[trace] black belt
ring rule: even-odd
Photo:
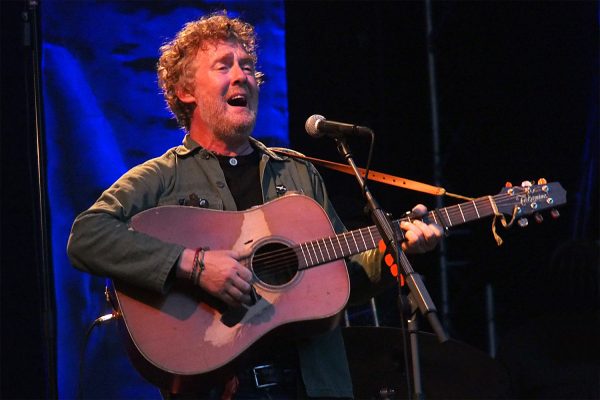
[[[240,391],[248,390],[249,391],[257,390],[261,392],[264,390],[274,393],[284,394],[290,392],[295,394],[304,391],[299,366],[299,358],[295,346],[283,346],[275,344],[261,352],[265,356],[252,361],[248,360],[246,364],[241,366],[237,374],[240,386]]]
[[[276,395],[279,393],[292,393],[292,397],[288,396],[284,398],[292,398],[296,399],[299,388],[303,388],[298,367],[286,362],[275,362],[271,363],[262,363],[239,370],[236,375],[239,385],[233,393],[240,394],[242,398],[249,393],[264,393],[264,391],[268,391]],[[178,394],[172,394],[161,391],[163,398],[168,400],[177,399],[216,398],[210,393]],[[215,388],[219,394],[224,387]]]
[[[251,388],[262,389],[281,387],[289,388],[296,387],[300,379],[300,374],[297,366],[292,364],[276,362],[266,362],[245,368],[238,372],[237,376],[242,387],[251,390]]]
[[[273,363],[275,364],[262,364],[254,366],[248,371],[254,383],[255,387],[261,389],[279,385],[296,385],[298,377],[298,372],[297,367],[280,365]]]

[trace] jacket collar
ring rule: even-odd
[[[197,151],[199,151],[201,154],[208,151],[204,149],[197,143],[191,138],[189,134],[186,134],[183,140],[182,144],[175,149],[175,153],[179,156],[184,157]],[[251,137],[249,139],[252,145],[262,153],[277,161],[284,161],[287,157],[278,155],[265,145],[263,143]]]

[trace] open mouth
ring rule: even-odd
[[[227,100],[227,102],[230,106],[239,107],[246,107],[247,105],[247,100],[245,96],[239,95],[235,95],[237,96],[233,96]]]

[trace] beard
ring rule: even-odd
[[[226,141],[235,141],[246,140],[251,134],[256,123],[257,105],[249,101],[247,107],[234,107],[219,99],[210,98],[204,97],[203,100],[197,103],[200,118],[211,128],[213,133],[216,137]]]

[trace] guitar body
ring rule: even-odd
[[[349,280],[344,260],[338,260],[322,264],[317,268],[290,271],[287,281],[267,282],[258,278],[256,270],[254,286],[258,301],[252,306],[232,309],[187,282],[178,282],[163,296],[115,281],[115,292],[122,323],[127,333],[129,355],[139,372],[153,384],[175,393],[193,391],[212,386],[229,377],[239,363],[252,360],[254,353],[263,343],[273,340],[282,340],[301,334],[321,332],[335,327],[349,297]],[[165,241],[183,245],[189,248],[233,249],[248,257],[249,268],[254,268],[251,260],[265,248],[287,248],[298,243],[334,235],[330,221],[320,205],[306,196],[289,195],[243,212],[227,212],[180,206],[164,206],[147,210],[136,215],[132,220],[132,229]]]

